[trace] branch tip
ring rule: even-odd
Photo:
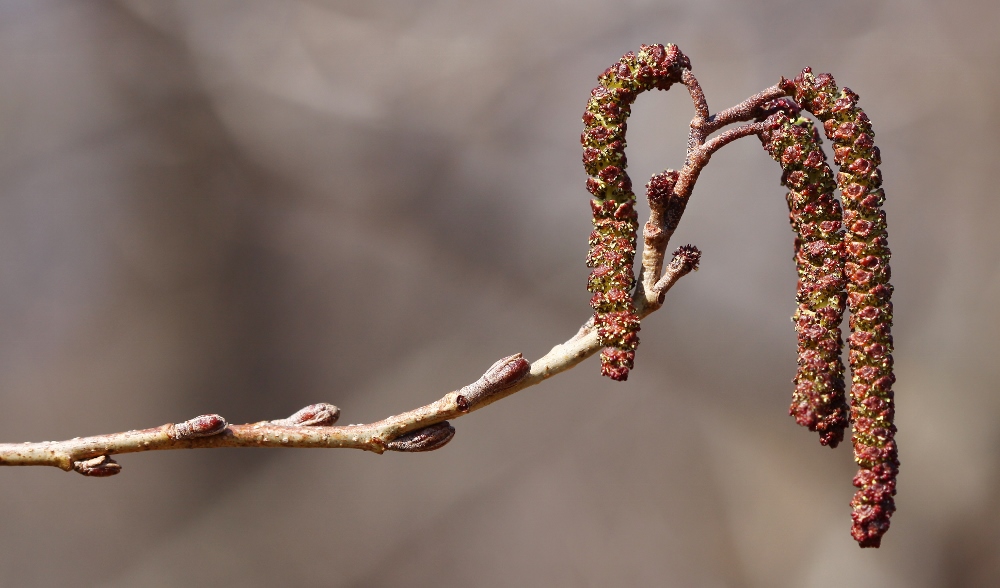
[[[702,253],[697,247],[691,244],[687,244],[679,247],[674,252],[671,264],[678,264],[685,272],[696,271],[699,269],[699,265]]]
[[[692,271],[698,271],[701,258],[701,251],[694,245],[688,244],[679,247],[675,250],[671,261],[664,270],[663,276],[653,287],[651,293],[656,295],[658,304],[662,304],[666,293],[679,279]]]

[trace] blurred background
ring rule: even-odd
[[[882,148],[894,273],[900,477],[897,514],[880,550],[860,550],[849,536],[853,462],[848,444],[831,452],[786,415],[795,365],[792,242],[778,169],[752,138],[727,147],[706,168],[672,246],[693,242],[704,252],[701,270],[678,283],[663,310],[644,321],[636,368],[624,385],[600,377],[596,360],[457,422],[454,442],[435,453],[377,455],[353,451],[219,450],[123,455],[123,475],[94,480],[50,468],[0,468],[0,586],[158,586],[238,584],[249,586],[995,586],[1000,573],[1000,361],[1000,266],[997,193],[1000,3],[971,1],[688,2],[200,0],[0,0],[0,442],[57,439],[160,425],[213,411],[239,423],[283,417],[311,402],[329,401],[343,408],[342,423],[368,422],[424,404],[477,378],[495,359],[519,351],[533,360],[573,334],[589,313],[584,260],[590,218],[578,139],[585,102],[599,72],[641,43],[675,42],[689,55],[715,112],[809,65],[860,93]],[[690,103],[681,87],[639,98],[629,125],[629,170],[638,188],[653,172],[682,165]]]

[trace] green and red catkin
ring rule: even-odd
[[[795,257],[798,280],[794,320],[798,339],[798,364],[790,413],[797,422],[820,434],[820,443],[834,447],[841,442],[848,422],[853,424],[853,445],[860,470],[853,480],[858,489],[852,501],[852,534],[862,547],[878,547],[894,511],[895,482],[899,464],[895,440],[891,328],[892,314],[890,272],[879,153],[869,119],[857,105],[858,96],[846,88],[839,89],[829,74],[814,76],[808,68],[793,80],[782,80],[778,89],[794,99],[782,98],[744,112],[730,111],[731,119],[756,111],[758,123],[748,129],[758,133],[769,154],[782,165],[791,225],[796,234]],[[631,296],[635,281],[633,270],[638,226],[632,182],[626,172],[625,131],[631,105],[639,93],[653,88],[665,90],[681,80],[690,63],[674,45],[643,45],[638,54],[628,53],[599,77],[600,86],[593,90],[584,115],[583,158],[592,199],[593,225],[587,262],[592,269],[588,282],[600,344],[602,373],[618,381],[627,379],[638,343],[639,320]],[[647,187],[651,208],[664,214],[663,223],[672,231],[684,206],[670,206],[679,172],[668,171],[653,177]],[[849,360],[852,373],[851,404],[846,401],[840,324],[846,306],[851,309]],[[835,180],[821,147],[819,136],[810,120],[799,115],[802,108],[817,116],[834,145],[834,161],[840,168]],[[833,195],[838,186],[842,195],[840,203]]]
[[[595,311],[595,323],[602,347],[601,362],[602,374],[618,381],[625,381],[634,361],[634,353],[638,343],[639,320],[630,295],[635,281],[633,269],[638,226],[632,182],[626,172],[625,142],[626,124],[632,103],[640,92],[653,89],[667,90],[673,84],[680,81],[683,69],[690,67],[688,59],[673,45],[642,45],[638,54],[629,52],[597,78],[600,85],[592,91],[583,118],[585,129],[581,137],[584,166],[588,174],[587,189],[595,197],[591,200],[594,229],[589,239],[588,266],[592,268],[587,287],[593,294],[591,304]]]
[[[797,423],[819,433],[821,444],[835,447],[842,441],[848,418],[841,355],[842,343],[840,326],[845,306],[842,213],[840,204],[834,197],[836,184],[821,147],[819,137],[811,121],[798,115],[798,106],[785,99],[773,103],[760,136],[765,149],[783,167],[782,184],[788,188],[787,200],[791,225],[796,234],[794,255],[798,277],[796,300],[797,308],[793,317],[798,341],[798,357],[793,398],[789,411]]]
[[[868,116],[857,106],[858,96],[847,88],[839,89],[830,74],[815,75],[807,68],[793,80],[783,80],[783,88],[803,107],[823,122],[827,137],[833,142],[835,163],[840,167],[837,182],[842,194],[844,227],[845,271],[851,330],[849,360],[852,372],[851,413],[855,458],[861,469],[853,480],[858,489],[852,501],[852,534],[862,547],[878,547],[895,509],[896,476],[899,466],[894,424],[893,369],[891,325],[893,316],[886,220],[882,207],[885,197],[881,187],[880,156]]]

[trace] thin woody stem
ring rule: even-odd
[[[651,215],[643,230],[642,272],[637,289],[637,295],[643,296],[650,307],[661,305],[660,295],[664,290],[657,287],[666,276],[661,277],[666,249],[685,209],[699,175],[717,150],[739,138],[759,134],[763,128],[760,123],[752,123],[731,129],[709,139],[709,135],[727,125],[756,118],[765,104],[787,94],[779,83],[756,94],[744,101],[715,115],[710,114],[703,89],[689,68],[682,72],[681,81],[688,89],[696,114],[690,123],[687,150],[684,167],[670,179],[670,193],[656,201],[650,200]]]
[[[106,470],[84,471],[80,469],[108,463],[92,459],[117,454],[159,450],[231,447],[342,448],[355,448],[381,453],[387,450],[419,451],[409,439],[410,446],[392,443],[408,435],[472,412],[573,367],[600,349],[592,322],[588,322],[573,337],[530,365],[519,354],[497,362],[477,383],[447,394],[431,404],[369,424],[334,426],[288,423],[289,419],[240,425],[228,425],[218,415],[207,415],[176,424],[168,424],[154,428],[54,442],[0,444],[0,465],[49,465],[69,471],[75,469],[89,475],[109,475]],[[446,440],[428,449],[436,449],[451,439],[449,434]],[[222,425],[213,430],[214,423]]]
[[[780,82],[752,96],[739,104],[708,117],[704,127],[706,133],[714,132],[730,124],[752,120],[757,117],[762,107],[767,103],[787,95]]]
[[[234,447],[329,448],[355,448],[381,454],[388,450],[413,452],[436,449],[449,442],[455,431],[445,422],[468,414],[574,367],[601,349],[592,318],[571,338],[531,364],[517,354],[498,361],[477,382],[447,394],[435,402],[373,423],[342,426],[324,426],[339,417],[339,409],[327,404],[309,406],[287,419],[229,426],[219,415],[206,415],[181,423],[164,425],[154,428],[52,442],[0,444],[0,465],[13,466],[41,465],[76,471],[93,477],[116,474],[121,468],[107,456],[118,454],[163,450]],[[671,263],[663,292],[697,265],[697,250],[686,248],[686,252]],[[639,298],[635,300],[639,317],[645,317],[661,305],[652,308]],[[327,413],[324,421],[313,416],[324,409]]]
[[[690,69],[685,69],[682,74],[682,83],[686,86],[688,90],[696,111],[696,116],[701,119],[709,119],[710,115],[707,103],[702,87]]]
[[[667,266],[662,277],[651,290],[658,295],[659,302],[662,302],[667,291],[682,277],[693,271],[697,271],[700,260],[701,253],[695,246],[687,245],[679,248],[675,251],[673,260]]]
[[[759,135],[764,129],[764,123],[751,123],[730,129],[706,141],[698,150],[705,155],[709,156],[728,144],[740,138],[753,135]]]
[[[285,419],[231,426],[220,415],[206,415],[154,428],[52,442],[0,444],[0,466],[46,465],[91,476],[107,476],[119,473],[120,467],[110,455],[162,450],[233,447],[352,448],[374,452],[397,451],[411,452],[435,450],[449,442],[456,432],[447,420],[458,418],[539,383],[578,364],[599,351],[602,347],[592,318],[574,336],[531,364],[518,354],[499,360],[477,381],[424,406],[369,424],[334,426],[340,410],[329,404],[312,405]],[[679,247],[670,263],[664,268],[665,249],[678,223],[700,173],[716,150],[739,138],[761,132],[757,123],[740,126],[708,139],[709,134],[730,123],[753,119],[765,103],[785,93],[774,86],[757,94],[742,103],[713,116],[709,112],[702,88],[688,68],[681,75],[695,106],[696,115],[691,123],[686,161],[680,172],[667,172],[663,198],[655,204],[651,197],[651,216],[644,229],[643,276],[631,297],[638,317],[643,318],[661,307],[665,293],[683,276],[697,268],[700,252],[692,246]]]

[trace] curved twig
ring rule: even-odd
[[[591,319],[571,338],[531,364],[518,353],[497,362],[477,381],[424,406],[374,423],[332,427],[339,415],[339,408],[329,404],[310,405],[286,419],[230,426],[220,415],[204,415],[179,423],[147,429],[72,439],[67,441],[12,444],[0,444],[0,465],[13,466],[45,465],[92,476],[106,476],[118,473],[120,466],[110,459],[110,455],[160,450],[232,447],[355,448],[382,454],[385,450],[410,452],[432,450],[444,446],[455,433],[446,422],[473,412],[575,366],[600,350],[596,329]],[[696,268],[700,254],[695,247],[687,246],[679,249],[660,287],[661,296],[681,277]],[[639,298],[635,301],[640,318],[654,311]]]

